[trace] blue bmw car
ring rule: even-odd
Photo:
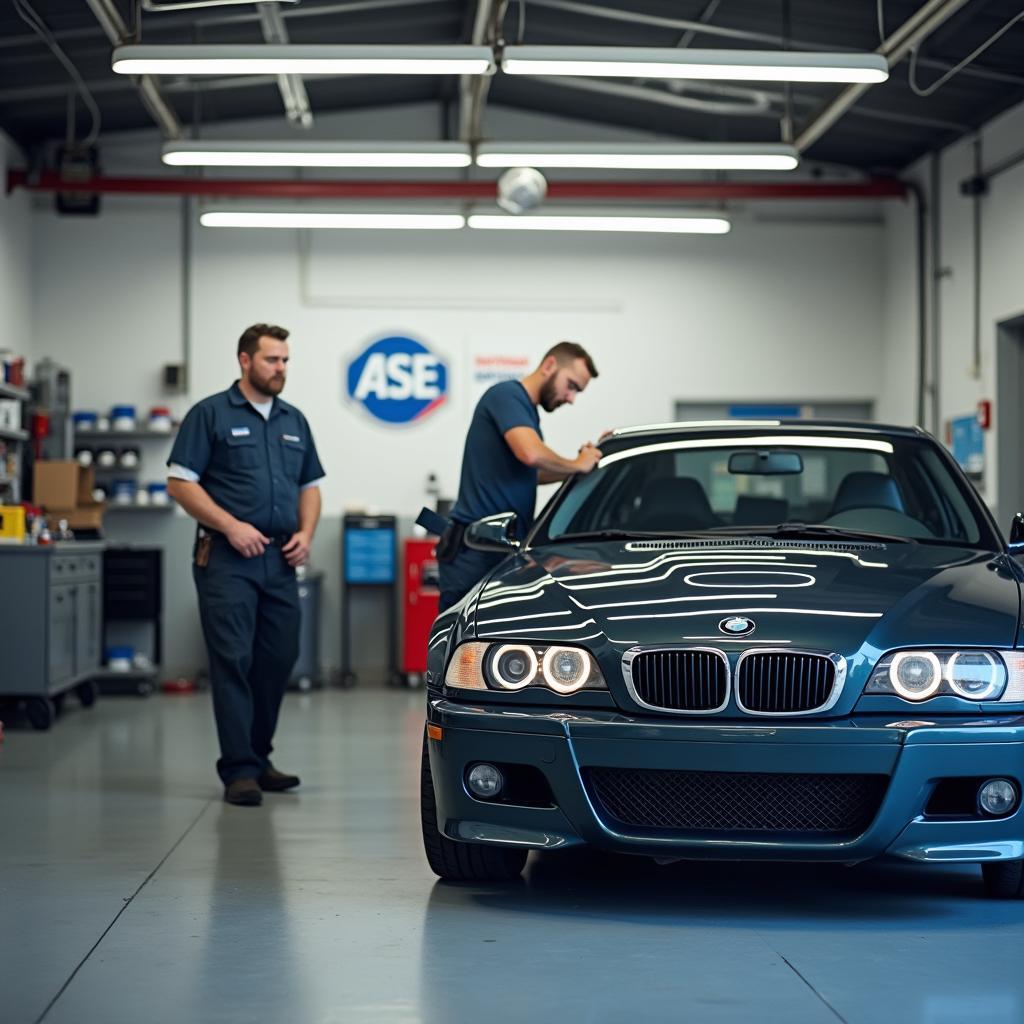
[[[967,478],[943,447],[921,430],[853,423],[766,421],[672,424],[618,430],[602,439],[600,467],[561,486],[520,546],[513,538],[511,513],[478,521],[466,531],[470,545],[508,555],[463,601],[436,619],[430,642],[421,795],[425,850],[432,870],[445,879],[507,879],[519,874],[530,851],[558,851],[581,843],[667,862],[696,858],[856,862],[887,856],[924,863],[978,862],[989,895],[1014,898],[1024,896],[1024,639],[1021,616],[1024,520],[1015,519],[1009,546]]]

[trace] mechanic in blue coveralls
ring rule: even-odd
[[[537,484],[561,481],[574,474],[586,474],[593,470],[600,458],[600,450],[588,441],[573,459],[564,458],[543,443],[538,406],[549,412],[574,400],[598,374],[591,357],[580,344],[562,341],[547,352],[539,366],[522,380],[504,381],[489,387],[476,406],[465,445],[458,496],[451,512],[451,520],[437,547],[440,582],[440,611],[456,603],[505,556],[496,553],[474,550],[464,545],[464,527],[478,518],[509,511],[515,512],[517,537],[522,541],[533,524]]]
[[[221,755],[217,763],[226,802],[244,806],[260,805],[263,791],[284,791],[300,784],[299,777],[275,769],[269,758],[284,691],[299,650],[300,612],[295,568],[306,562],[322,504],[318,485],[324,474],[307,420],[297,408],[281,400],[289,359],[288,330],[260,323],[243,332],[236,352],[242,375],[231,387],[196,404],[185,417],[168,460],[168,493],[198,522],[193,567],[202,626],[209,657],[212,694]]]

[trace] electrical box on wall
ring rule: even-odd
[[[162,372],[162,380],[164,391],[172,393],[185,393],[187,385],[185,367],[183,364],[164,364]]]

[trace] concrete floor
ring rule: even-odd
[[[437,885],[424,860],[419,837],[417,779],[422,723],[422,694],[367,689],[288,696],[280,728],[278,764],[306,780],[298,793],[270,796],[259,810],[224,806],[213,771],[215,740],[207,696],[103,698],[91,712],[72,707],[48,734],[12,728],[0,750],[0,1017],[5,1023],[120,1024],[463,1022],[622,1022],[638,1016],[651,1021],[867,1022],[1020,1024],[1024,1017],[1024,906],[985,900],[976,869],[893,864],[845,867],[682,864],[662,869],[644,860],[573,853],[531,859],[524,882],[507,887]]]

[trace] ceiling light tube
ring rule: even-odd
[[[717,234],[728,233],[731,226],[728,220],[719,217],[603,215],[546,215],[538,214],[524,216],[502,215],[471,215],[468,219],[468,226],[477,230],[566,231]]]
[[[378,168],[464,168],[471,164],[469,146],[459,142],[431,143],[368,142],[330,143],[304,142],[206,142],[174,142],[163,145],[163,163],[174,166],[303,167]]]
[[[493,52],[489,47],[461,45],[444,46],[324,45],[278,44],[253,45],[228,44],[224,45],[127,45],[114,48],[111,68],[118,74],[183,75],[263,75],[267,74],[336,75],[483,75],[493,72]]]
[[[758,50],[717,50],[555,46],[511,46],[504,49],[501,66],[504,73],[511,74],[753,81],[860,83],[874,84],[888,79],[888,61],[875,53],[851,54]]]
[[[366,213],[227,211],[205,211],[200,216],[200,223],[207,227],[334,229],[407,230],[457,230],[465,226],[465,218],[460,214]]]
[[[571,144],[547,143],[486,143],[477,147],[476,162],[481,167],[500,168],[521,166],[543,168],[663,170],[756,170],[783,171],[795,169],[799,163],[799,154],[793,146],[781,144],[726,144],[704,143],[666,144],[609,144],[605,143]]]

